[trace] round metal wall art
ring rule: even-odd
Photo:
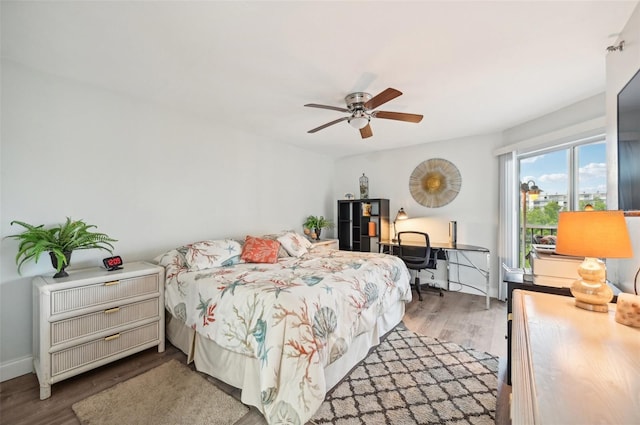
[[[462,179],[459,171],[455,165],[447,160],[439,158],[425,160],[417,166],[412,173],[409,180],[409,186],[410,192],[415,201],[424,206],[430,208],[434,208],[441,207],[450,203],[459,194]]]

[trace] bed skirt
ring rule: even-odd
[[[167,311],[166,336],[171,343],[186,354],[188,363],[194,361],[197,370],[220,380],[234,387],[241,389],[241,400],[244,404],[254,406],[263,413],[259,383],[256,378],[259,374],[259,360],[226,350],[208,338],[198,336],[193,329],[186,326]],[[379,317],[376,326],[370,331],[359,335],[352,342],[349,349],[344,355],[325,368],[326,387],[328,391],[341,381],[351,370],[355,366],[366,357],[370,349],[380,344],[380,338],[401,322],[405,312],[405,301],[398,301],[383,316]]]

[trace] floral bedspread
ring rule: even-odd
[[[373,328],[377,319],[391,305],[400,300],[411,301],[410,274],[400,259],[391,255],[327,250],[319,252],[311,251],[300,257],[280,258],[276,264],[245,263],[192,272],[186,268],[182,254],[175,249],[161,256],[158,263],[166,267],[165,305],[172,314],[203,335],[229,350],[259,359],[261,364],[259,380],[265,417],[270,424],[303,424],[314,414],[325,398],[324,368],[343,355],[354,337]]]

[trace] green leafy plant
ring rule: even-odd
[[[37,263],[41,253],[50,252],[57,260],[57,271],[59,272],[68,265],[68,256],[73,250],[92,249],[104,249],[111,253],[114,247],[111,243],[118,241],[102,233],[90,231],[97,226],[87,224],[81,220],[73,220],[67,216],[66,222],[48,229],[41,225],[36,226],[20,221],[12,221],[10,225],[17,224],[26,229],[22,233],[6,236],[20,241],[16,258],[19,274],[23,263],[33,260]]]
[[[335,226],[332,221],[324,218],[323,216],[315,216],[309,215],[303,225],[303,227],[311,230],[318,229],[327,228],[331,228]]]

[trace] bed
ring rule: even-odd
[[[405,304],[411,300],[410,275],[403,262],[395,256],[313,248],[308,240],[295,232],[251,238],[241,242],[229,239],[198,242],[166,252],[155,260],[166,269],[165,304],[167,312],[167,338],[187,355],[189,362],[194,361],[196,369],[240,389],[242,402],[256,407],[270,424],[302,424],[312,417],[324,400],[327,391],[337,384],[403,317]]]

